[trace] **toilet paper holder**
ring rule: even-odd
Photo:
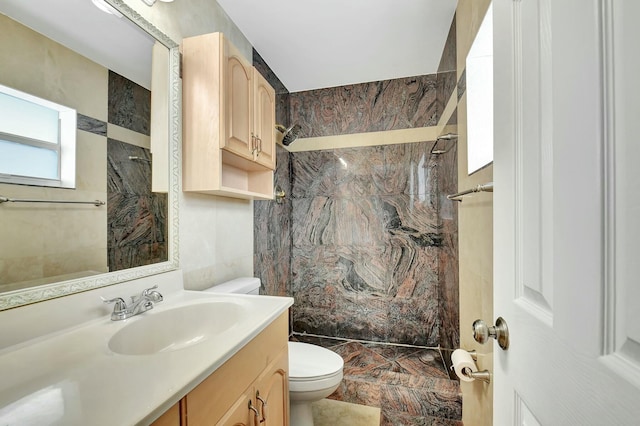
[[[467,366],[463,370],[463,374],[475,380],[479,380],[485,383],[489,384],[490,382],[491,373],[487,370],[478,371],[474,372],[470,370]]]
[[[485,383],[490,384],[491,374],[488,370],[477,371],[475,372],[468,368],[464,368],[462,371],[463,374],[468,377],[475,380],[479,380]],[[473,360],[473,361],[477,361],[477,354],[476,350],[467,351]],[[449,368],[453,371],[455,370],[453,365]]]

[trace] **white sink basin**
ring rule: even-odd
[[[161,311],[149,311],[131,319],[131,323],[127,324],[110,338],[108,345],[112,352],[124,355],[147,355],[178,350],[198,344],[231,328],[241,320],[247,313],[246,307],[241,304],[230,301],[212,301],[208,302],[185,305]]]

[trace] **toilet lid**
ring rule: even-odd
[[[328,349],[315,345],[297,342],[289,342],[289,376],[290,380],[315,378],[314,379],[335,375],[342,372],[344,363],[342,358],[334,352]]]

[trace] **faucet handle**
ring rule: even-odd
[[[105,298],[101,296],[102,301],[107,304],[111,303],[115,303],[114,310],[115,311],[123,310],[126,309],[126,304],[124,300],[120,297],[118,297],[111,299],[105,299]]]
[[[106,299],[101,296],[102,301],[105,303],[115,303],[113,313],[112,311],[111,319],[115,321],[117,320],[126,319],[126,313],[127,307],[125,302],[122,298],[118,297],[111,299]]]
[[[162,294],[157,291],[154,290],[158,288],[158,285],[154,285],[154,286],[144,290],[143,289],[142,296],[146,296],[154,302],[156,303],[161,301],[164,299],[163,298]]]
[[[158,287],[158,285],[155,285],[151,287],[143,290],[142,293],[142,295],[147,296],[152,292],[150,291],[157,289]]]

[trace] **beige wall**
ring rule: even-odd
[[[0,234],[6,243],[0,244],[0,292],[17,288],[16,282],[40,279],[44,277],[65,275],[82,271],[107,272],[107,207],[57,205],[53,204],[7,204],[1,206]],[[107,117],[108,70],[0,14],[0,25],[4,35],[0,40],[0,84],[76,109],[79,113],[105,121]],[[77,131],[77,178],[75,190],[0,184],[0,195],[12,198],[35,198],[77,200],[106,200],[106,137]]]
[[[478,353],[478,369],[493,371],[493,342],[483,345],[474,342],[471,327],[474,320],[482,319],[489,323],[493,323],[493,208],[492,193],[479,193],[465,197],[463,202],[459,203],[459,219],[460,342],[461,348],[468,350],[475,349]],[[457,69],[459,78],[465,68],[465,59],[491,0],[458,0],[457,13]],[[479,381],[460,383],[463,396],[463,421],[465,425],[474,426],[492,425],[493,384],[487,385]],[[460,191],[493,181],[493,166],[491,165],[469,176],[467,172],[467,104],[465,93],[458,102],[458,183]]]

